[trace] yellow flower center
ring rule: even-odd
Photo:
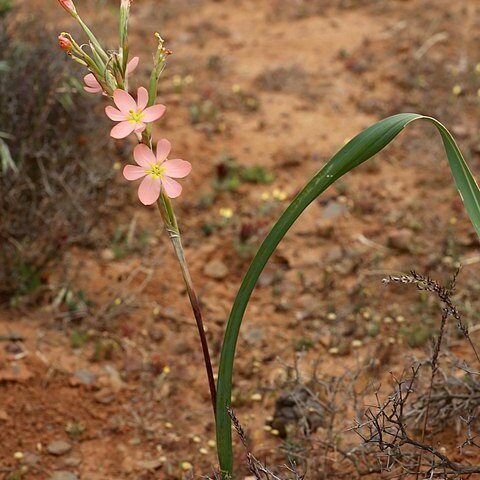
[[[139,110],[129,110],[129,114],[128,120],[133,124],[137,124],[141,122],[144,116],[143,112]]]
[[[162,179],[165,177],[164,173],[166,169],[166,168],[161,166],[158,164],[150,164],[150,169],[146,170],[147,174],[152,176],[153,179],[157,178]]]

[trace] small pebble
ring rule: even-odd
[[[366,310],[362,312],[362,317],[367,320],[371,318],[371,314],[370,311]]]
[[[220,260],[214,259],[207,263],[204,268],[203,273],[207,276],[214,279],[219,280],[224,279],[228,275],[229,271],[228,267]]]
[[[57,471],[52,474],[49,478],[49,480],[78,480],[78,479],[77,475],[67,471]]]
[[[76,467],[80,466],[81,462],[82,462],[80,458],[71,456],[73,457],[69,457],[65,458],[64,463],[65,466],[70,467]]]
[[[462,94],[463,90],[461,86],[457,84],[458,85],[454,85],[453,89],[452,87],[452,92],[454,96],[458,96]]]
[[[68,452],[72,449],[72,445],[68,442],[61,440],[51,441],[47,446],[47,451],[51,454],[57,456],[59,456],[64,454]]]
[[[361,340],[357,339],[356,339],[351,342],[352,349],[353,348],[359,348],[363,346],[363,342]]]

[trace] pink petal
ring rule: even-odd
[[[138,90],[137,95],[137,106],[138,110],[144,110],[148,103],[148,99],[149,97],[148,92],[144,87],[140,87]]]
[[[156,153],[156,157],[158,162],[164,162],[167,158],[171,150],[171,143],[166,139],[161,139],[157,144]]]
[[[112,138],[121,139],[127,137],[128,135],[134,131],[135,127],[136,126],[129,121],[123,121],[114,127],[113,127],[110,134]]]
[[[86,86],[92,88],[101,88],[100,84],[92,73],[85,75],[83,79]]]
[[[140,144],[135,147],[133,154],[135,161],[138,165],[144,168],[150,168],[150,165],[158,163],[157,162],[154,154],[150,148],[144,144]]]
[[[121,89],[116,89],[113,94],[113,98],[115,103],[118,108],[122,113],[129,114],[129,110],[137,111],[137,105],[135,101],[132,96],[125,91]]]
[[[90,87],[84,86],[84,90],[89,93],[96,94],[100,93],[104,90],[100,87],[101,88],[95,87]]]
[[[141,202],[145,205],[150,205],[156,202],[159,197],[161,188],[161,180],[157,178],[153,178],[148,174],[141,183],[138,190],[138,195]]]
[[[145,130],[146,126],[146,124],[142,122],[138,123],[137,123],[135,127],[135,132],[137,133],[141,133]]]
[[[165,112],[166,108],[164,105],[154,105],[143,110],[143,115],[144,115],[142,120],[147,123],[152,122],[162,117]]]
[[[179,183],[172,179],[168,177],[164,177],[162,181],[163,186],[168,197],[172,198],[176,198],[180,195],[182,191],[182,187]]]
[[[133,72],[137,67],[139,63],[139,57],[134,57],[128,62],[127,67],[127,73],[129,74]]]
[[[127,115],[121,112],[115,108],[111,106],[107,106],[105,109],[106,114],[111,120],[116,121],[123,121],[127,119]]]
[[[145,170],[145,168],[137,166],[131,165],[126,165],[123,170],[123,174],[126,179],[131,181],[136,180],[143,177],[147,174]]]
[[[165,173],[168,177],[177,178],[183,178],[187,176],[191,172],[192,168],[190,162],[179,159],[171,159],[173,160],[168,160],[161,166],[165,168]]]

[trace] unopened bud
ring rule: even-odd
[[[73,48],[73,44],[71,40],[66,36],[64,34],[60,34],[58,38],[58,43],[61,49],[67,52],[71,52]]]
[[[74,14],[76,14],[76,9],[74,4],[72,0],[58,0],[61,6],[69,13],[73,15]]]

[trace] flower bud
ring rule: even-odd
[[[61,49],[67,52],[71,52],[73,48],[73,44],[71,40],[66,36],[62,34],[58,36],[58,43]]]
[[[68,13],[72,14],[76,14],[76,10],[73,0],[58,0],[60,4]]]

